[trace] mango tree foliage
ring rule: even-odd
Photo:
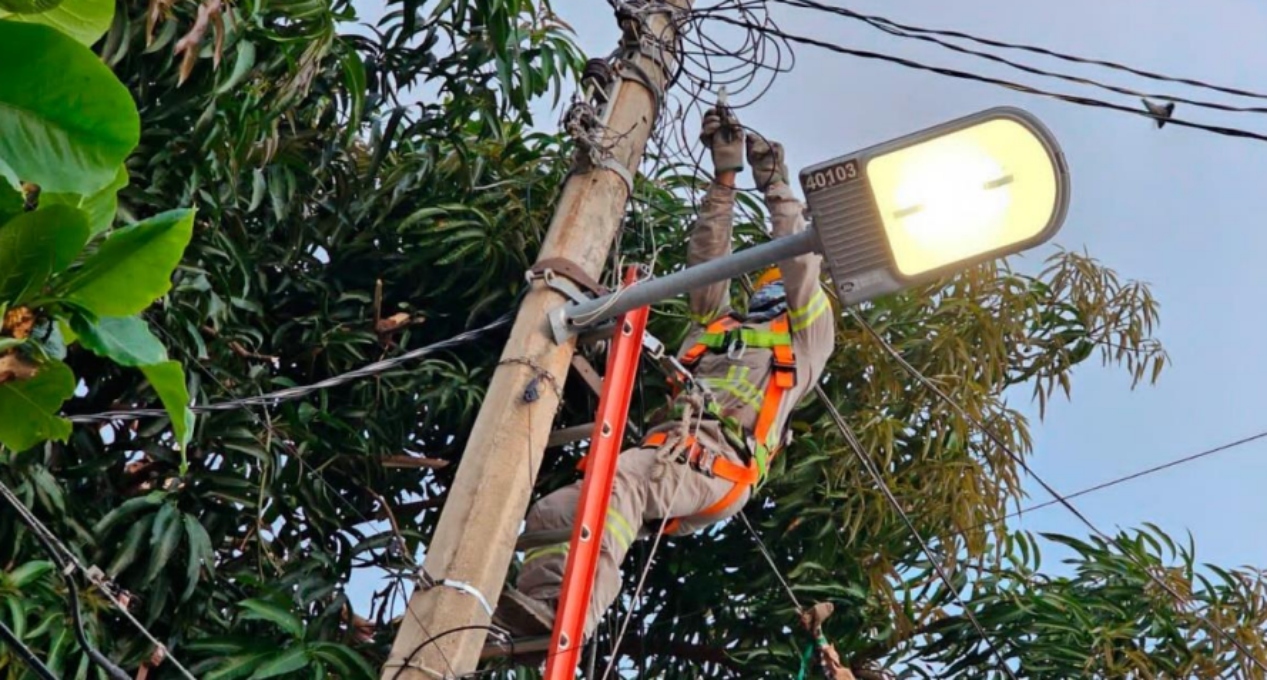
[[[139,140],[90,192],[40,191],[34,213],[78,214],[64,236],[23,235],[56,253],[83,239],[65,269],[55,257],[36,297],[65,312],[51,327],[67,342],[64,373],[43,363],[49,428],[66,440],[4,453],[3,479],[78,553],[133,595],[131,609],[199,678],[372,678],[386,656],[415,557],[430,537],[505,336],[497,333],[384,374],[273,405],[207,413],[190,428],[188,446],[163,418],[70,428],[58,417],[177,402],[218,403],[316,382],[484,324],[513,308],[548,222],[570,151],[565,139],[533,131],[527,109],[536,98],[556,97],[575,76],[581,57],[550,7],[525,0],[390,2],[380,25],[349,30],[355,12],[347,2],[226,3],[215,0],[124,2],[95,50],[137,103]],[[1074,578],[1049,578],[1000,518],[1020,497],[1017,466],[894,364],[857,322],[845,316],[826,388],[861,434],[921,532],[946,559],[991,632],[1017,636],[1010,658],[1058,677],[1106,640],[1145,677],[1189,662],[1177,644],[1147,644],[1142,655],[1116,636],[1025,639],[1020,629],[1056,623],[1031,603],[1045,597],[1077,597],[1084,616],[1115,623],[1096,598],[1111,596],[1128,612],[1147,606],[1188,640],[1204,639],[1193,620],[1141,585],[1115,546],[1086,551]],[[1083,254],[1055,251],[1043,272],[1028,276],[998,264],[870,305],[860,313],[918,367],[1028,456],[1028,424],[1005,400],[1019,390],[1071,394],[1073,370],[1095,357],[1146,383],[1166,361],[1154,335],[1158,307],[1147,290]],[[821,405],[810,403],[796,416],[797,439],[748,511],[802,599],[837,603],[827,633],[856,668],[896,664],[909,670],[971,658],[958,677],[982,677],[988,667],[907,533],[824,418]],[[742,526],[730,524],[663,546],[619,655],[648,678],[793,675],[804,646],[791,607]],[[0,515],[0,596],[23,601],[0,612],[37,653],[77,672],[83,654],[69,642],[57,576],[11,514]],[[657,272],[681,267],[694,170],[656,163],[641,180],[617,249],[630,261],[660,253]],[[97,600],[84,612],[96,643],[131,672],[150,659],[152,647]],[[1262,630],[1249,595],[1212,581],[1204,588],[1227,624]],[[594,404],[585,387],[568,379],[559,426],[590,422]],[[538,494],[572,479],[575,448],[549,451]],[[658,306],[653,331],[672,344],[686,331],[684,307],[677,301]],[[381,582],[374,602],[348,597],[349,578],[372,566]],[[34,196],[0,185],[0,217],[16,220]],[[661,382],[649,376],[640,387],[634,414],[640,418],[664,397]],[[189,239],[166,289],[156,271],[179,238]],[[743,240],[759,240],[757,201],[744,195]],[[1226,650],[1195,646],[1196,663],[1232,664]],[[113,261],[147,263],[125,281],[103,265]],[[1118,589],[1095,591],[1097,580],[1111,567],[1122,573]],[[163,298],[136,316],[135,291]],[[3,286],[28,296],[25,277],[0,277]],[[178,205],[198,210],[196,223],[168,211]],[[646,552],[640,545],[630,569],[630,590]],[[150,678],[177,677],[169,664],[158,664]],[[16,674],[17,660],[4,649],[0,666]],[[610,653],[613,638],[604,626],[599,649]]]

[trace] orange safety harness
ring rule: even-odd
[[[709,324],[697,342],[683,353],[681,363],[686,369],[693,369],[708,351],[726,351],[737,343],[745,347],[768,348],[772,353],[772,371],[759,411],[753,434],[755,448],[747,465],[740,465],[716,455],[705,473],[732,482],[733,486],[723,497],[694,516],[719,515],[741,497],[745,491],[760,481],[767,472],[769,463],[780,448],[781,435],[772,432],[785,395],[796,383],[796,369],[788,316],[785,312],[771,320],[768,331],[743,328],[740,320],[728,315]],[[686,448],[684,460],[699,469],[705,453],[693,434],[682,443]],[[648,447],[660,447],[669,439],[666,431],[647,434],[641,445]],[[672,533],[680,526],[681,518],[674,518],[664,527],[664,533]],[[577,470],[585,470],[586,457],[577,463]],[[674,383],[675,391],[680,390],[683,379]],[[721,413],[713,412],[726,425]],[[772,443],[770,435],[776,435]]]
[[[743,328],[740,320],[728,315],[709,324],[697,343],[683,353],[682,362],[685,367],[694,368],[708,351],[725,351],[737,342],[743,346],[769,348],[772,352],[772,370],[758,414],[753,433],[755,448],[747,465],[743,467],[721,457],[714,457],[708,474],[733,482],[732,488],[720,499],[700,512],[696,516],[716,515],[726,510],[765,475],[770,461],[780,448],[781,435],[772,431],[779,414],[784,396],[796,383],[796,369],[787,313],[785,312],[771,321],[768,332]],[[687,437],[687,461],[698,466],[703,453],[695,437]],[[655,432],[643,439],[643,446],[661,446],[667,439],[667,432]],[[681,520],[675,517],[665,528],[665,534],[676,530]]]

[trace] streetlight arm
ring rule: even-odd
[[[551,311],[549,316],[555,341],[561,343],[580,331],[634,309],[656,303],[707,285],[727,280],[777,263],[784,260],[820,250],[819,238],[811,226],[803,231],[696,265],[663,277],[655,278],[582,303],[567,303]]]

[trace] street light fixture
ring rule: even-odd
[[[804,169],[799,175],[816,231],[840,298],[846,304],[854,304],[943,276],[976,263],[1029,249],[1051,238],[1062,225],[1069,201],[1068,174],[1061,152],[1050,132],[1036,119],[1022,110],[1008,107],[991,109]]]
[[[822,253],[842,303],[852,305],[944,276],[971,265],[1026,250],[1049,240],[1062,226],[1069,203],[1069,174],[1057,142],[1044,125],[1026,111],[1000,106],[806,168],[799,175],[813,225],[807,230],[719,258],[595,299],[585,299],[574,291],[572,300],[549,315],[556,342],[563,342],[578,331],[633,309],[811,252]]]

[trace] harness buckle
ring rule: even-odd
[[[742,340],[742,336],[737,335],[730,342],[727,349],[727,358],[733,361],[737,361],[741,359],[745,353],[748,345]]]

